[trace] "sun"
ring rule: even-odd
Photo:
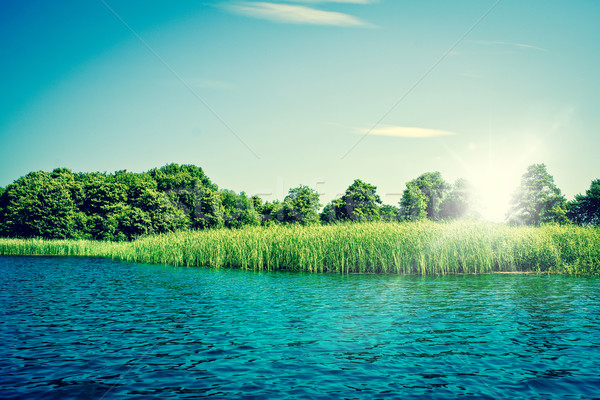
[[[492,170],[485,169],[473,177],[473,185],[476,209],[481,215],[483,219],[494,222],[504,222],[510,206],[510,201],[516,187],[515,179],[513,174],[504,172],[496,169]]]
[[[545,149],[544,143],[539,134],[528,129],[519,129],[518,140],[514,139],[515,135],[511,135],[512,140],[508,140],[506,135],[497,133],[493,134],[490,126],[487,138],[480,136],[479,141],[463,143],[462,151],[457,151],[444,144],[445,149],[451,156],[457,169],[456,174],[463,177],[471,184],[473,205],[473,211],[483,219],[494,222],[505,222],[511,205],[511,201],[520,184],[522,175],[526,170],[528,165],[538,162],[548,155]]]

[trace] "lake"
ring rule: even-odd
[[[178,268],[86,258],[0,257],[0,397],[36,399],[190,398],[277,399],[473,398],[588,399],[600,397],[600,279],[587,277],[519,275],[473,275],[441,277],[422,277],[383,275],[347,275]]]

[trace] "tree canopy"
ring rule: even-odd
[[[600,225],[600,178],[592,181],[590,188],[586,191],[585,195],[580,194],[576,195],[574,200],[568,204],[568,216],[574,223],[582,225]]]
[[[397,207],[390,205],[384,204],[382,205],[381,205],[379,209],[380,219],[384,221],[394,221],[398,219],[399,215],[399,211]]]
[[[255,209],[253,200],[247,196],[244,192],[237,194],[231,190],[221,190],[220,195],[220,199],[223,210],[224,225],[228,228],[240,228],[247,225],[252,226],[259,225],[261,222],[261,216]]]
[[[0,235],[7,237],[38,237],[56,239],[132,240],[140,236],[187,229],[233,228],[284,223],[293,224],[375,221],[447,220],[473,216],[473,192],[467,180],[459,179],[451,186],[444,180],[440,172],[427,172],[407,183],[398,207],[383,204],[375,186],[358,179],[354,180],[341,197],[334,199],[319,212],[321,206],[318,193],[308,186],[302,185],[290,189],[283,201],[264,201],[258,196],[250,197],[243,192],[221,189],[209,179],[201,168],[193,165],[169,164],[143,173],[120,171],[113,173],[75,173],[65,168],[58,168],[50,172],[41,171],[29,173],[0,190]],[[508,218],[508,223],[520,225],[537,225],[549,222],[572,222],[585,225],[600,225],[600,179],[593,180],[589,189],[568,204],[543,164],[535,164],[528,167],[514,196]]]
[[[120,170],[114,174],[98,173],[74,173],[67,169],[59,168],[50,173],[42,171],[31,173],[17,180],[5,188],[0,196],[0,232],[3,236],[16,237],[73,238],[104,240],[130,240],[141,235],[154,234],[188,228],[201,228],[222,225],[221,212],[215,185],[213,185],[198,167],[171,164],[162,168],[139,174]]]
[[[507,218],[508,223],[515,225],[532,225],[536,226],[542,223],[556,222],[561,223],[567,222],[566,213],[566,199],[562,195],[560,189],[555,185],[553,176],[548,173],[545,164],[533,164],[528,167],[526,173],[522,176],[520,185],[513,196],[511,206]]]
[[[2,210],[2,233],[6,236],[29,237],[42,237],[56,239],[72,238],[72,231],[76,224],[76,206],[74,197],[79,193],[75,187],[75,181],[70,171],[56,171],[55,175],[41,171],[31,173],[19,179],[7,187],[3,194],[0,202]]]
[[[290,189],[283,202],[282,209],[282,217],[283,221],[291,223],[309,224],[317,222],[319,220],[319,216],[318,212],[321,206],[319,202],[319,195],[315,190],[303,185],[298,186],[298,187]]]
[[[376,193],[376,186],[367,183],[357,178],[346,190],[344,195],[340,198],[334,200],[324,208],[320,219],[325,222],[341,221],[345,220],[356,221],[374,221],[380,219],[379,206],[382,202],[380,198]]]
[[[401,216],[406,219],[411,220],[417,220],[425,218],[432,220],[436,220],[440,219],[440,206],[450,186],[442,177],[440,172],[427,172],[406,184],[406,188],[400,201]]]
[[[474,215],[474,211],[472,210],[473,202],[473,192],[471,186],[467,180],[461,178],[457,179],[441,202],[439,215],[441,219],[459,219]]]
[[[400,208],[400,215],[404,220],[415,221],[425,219],[427,218],[427,210],[428,198],[415,182],[413,181],[407,183],[405,190],[399,204]]]

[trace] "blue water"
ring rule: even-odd
[[[273,399],[480,398],[583,399],[600,398],[600,279],[587,277],[491,275],[418,278],[401,276],[302,274],[178,268],[79,258],[0,257],[0,398],[113,399],[194,398]]]

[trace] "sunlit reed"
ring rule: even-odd
[[[512,227],[502,224],[471,222],[436,223],[431,222],[379,223],[352,223],[335,225],[250,227],[237,230],[224,229],[199,231],[185,231],[141,238],[129,243],[119,243],[95,241],[24,239],[0,239],[0,255],[35,255],[104,257],[134,262],[193,267],[238,268],[253,270],[283,270],[317,272],[356,273],[437,274],[508,272],[555,272],[600,274],[600,228],[550,225],[539,227]]]

